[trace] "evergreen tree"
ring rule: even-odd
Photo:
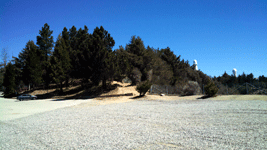
[[[33,86],[34,87],[40,85],[42,81],[42,69],[40,63],[40,55],[37,54],[41,54],[40,53],[37,48],[37,46],[32,42],[34,41],[31,41],[27,43],[26,47],[29,47],[28,54],[28,55],[25,60],[25,66],[23,68],[23,75],[24,83],[27,84],[32,84]]]
[[[68,38],[64,38],[62,35],[62,37],[59,35],[58,39],[57,39],[55,48],[53,54],[51,58],[51,73],[50,75],[54,81],[58,84],[60,84],[60,90],[62,93],[62,84],[68,77],[69,72],[71,68],[69,52],[68,50],[69,48]],[[63,33],[65,32],[63,29]]]
[[[267,84],[267,76],[266,78],[263,74],[262,76],[259,76],[259,82],[266,82]]]
[[[130,63],[130,69],[131,69],[129,73],[128,72],[128,77],[132,80],[132,84],[134,85],[137,84],[136,78],[141,78],[141,82],[142,81],[146,80],[146,72],[144,64],[144,57],[146,49],[143,43],[143,42],[140,37],[132,36],[129,44],[126,45],[126,49],[125,49],[128,54],[128,59]],[[139,76],[137,72],[141,72],[141,77],[137,77],[135,76]]]
[[[31,83],[30,78],[30,61],[29,63],[30,59],[30,53],[31,49],[35,49],[35,50],[32,51],[36,51],[36,48],[37,48],[33,41],[28,41],[26,44],[25,48],[22,51],[19,55],[19,60],[18,58],[17,64],[19,63],[21,64],[16,66],[19,67],[20,67],[22,72],[22,76],[21,77],[23,81],[23,82],[25,85],[29,85]]]
[[[226,70],[222,76],[221,82],[224,84],[228,84],[228,80],[229,81],[231,76],[226,73]]]
[[[106,83],[107,79],[113,77],[113,74],[111,74],[113,68],[112,63],[114,56],[112,53],[112,47],[114,46],[115,42],[108,32],[101,26],[100,28],[96,27],[92,35],[91,48],[91,52],[92,56],[90,60],[91,60],[92,70],[93,71],[92,78],[93,83],[97,85],[99,82],[100,81],[102,80],[102,86],[105,90],[106,88]]]
[[[68,60],[66,61],[68,65],[68,68],[64,68],[66,69],[65,71],[66,75],[65,84],[67,88],[69,86],[69,83],[68,85],[71,74],[71,69],[73,68],[72,65],[70,55],[72,52],[71,46],[70,43],[70,38],[69,33],[66,27],[65,26],[62,32],[62,38],[64,45],[63,44],[63,49],[65,49],[66,53],[67,56],[68,54]]]
[[[139,36],[137,38],[134,36],[132,36],[129,44],[126,45],[126,52],[130,53],[129,54],[129,60],[133,66],[139,68],[137,69],[142,70],[143,66],[143,57],[145,53],[145,49],[146,50],[144,45],[143,42]]]
[[[247,82],[252,83],[253,83],[254,79],[254,75],[251,73],[247,75]]]
[[[247,77],[245,73],[243,71],[243,74],[238,76],[238,80],[239,84],[245,84],[243,83],[247,82]]]
[[[216,96],[216,95],[218,91],[218,89],[214,82],[211,80],[210,80],[206,86],[205,84],[205,94],[210,97],[212,97]]]
[[[19,64],[19,58],[15,57],[13,57],[13,59],[11,61],[13,64],[14,65],[16,78],[15,79],[15,84],[17,85],[17,89],[16,89],[18,92],[23,84],[23,80],[22,82],[23,79],[22,74],[23,74],[22,70],[22,66],[20,62]]]
[[[153,77],[152,81],[154,84],[165,85],[169,85],[171,80],[173,76],[173,72],[169,64],[167,64],[167,62],[163,60],[159,57],[159,52],[155,52],[156,57],[154,58],[153,63]]]
[[[49,75],[48,69],[49,67],[49,57],[50,57],[53,46],[53,37],[52,35],[53,31],[51,31],[49,26],[46,22],[44,25],[44,28],[43,26],[41,31],[40,29],[39,32],[40,36],[37,36],[37,43],[39,50],[40,48],[41,54],[41,61],[42,69],[44,70],[43,75],[43,77],[46,87],[48,87],[50,80],[48,75]]]
[[[84,29],[79,29],[76,36],[76,49],[74,52],[76,56],[75,57],[75,64],[74,68],[76,69],[75,72],[75,77],[78,78],[82,78],[83,80],[82,84],[83,83],[87,83],[90,78],[92,75],[91,59],[92,59],[91,47],[91,34],[88,33],[88,29],[87,26],[84,26]]]
[[[15,71],[14,67],[11,63],[10,61],[6,66],[5,69],[4,78],[3,85],[5,88],[4,93],[4,97],[12,97],[15,93],[16,84],[15,83]]]
[[[77,30],[75,26],[74,26],[70,29],[69,30],[70,47],[70,51],[69,53],[71,61],[71,65],[73,68],[71,71],[70,76],[74,78],[75,76],[75,71],[76,73],[78,68],[79,69],[77,65],[78,65],[77,50]]]
[[[135,37],[137,36],[132,36],[130,42],[126,47],[126,51],[135,55],[139,56],[143,56],[145,52],[145,50],[146,50],[143,42],[139,36]]]
[[[115,61],[112,63],[115,63],[115,68],[114,79],[117,81],[122,81],[122,79],[126,77],[127,73],[128,75],[130,71],[131,70],[128,56],[129,56],[125,50],[122,46],[119,46],[119,49],[117,49],[113,52],[115,52]]]
[[[176,56],[170,49],[168,46],[166,49],[161,49],[160,54],[160,58],[165,61],[170,65],[173,73],[173,76],[170,82],[170,85],[174,85],[180,80],[182,80],[182,77],[185,77],[184,72],[185,74],[184,69],[184,65],[183,67],[184,62],[181,62],[180,59],[181,56],[179,55],[177,58]]]
[[[21,82],[28,86],[31,83],[30,78],[30,74],[26,68],[26,64],[31,65],[33,65],[28,62],[31,56],[30,57],[30,52],[31,48],[34,49],[34,50],[37,56],[38,54],[41,55],[37,52],[37,47],[34,43],[33,41],[28,41],[26,44],[25,48],[19,53],[18,58],[14,57],[14,61],[13,59],[16,75],[16,84],[20,86],[21,86]],[[38,72],[40,73],[43,71],[41,70]],[[38,65],[40,65],[40,62],[38,62]],[[35,57],[34,55],[33,57]],[[34,65],[36,65],[35,63]]]

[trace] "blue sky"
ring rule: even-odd
[[[39,34],[39,31],[47,22],[53,32],[54,42],[65,26],[69,29],[74,25],[77,28],[83,28],[85,24],[89,29],[90,34],[97,27],[103,26],[111,35],[115,41],[115,45],[112,49],[117,49],[121,45],[124,47],[130,40],[133,35],[140,36],[146,46],[158,49],[169,47],[177,56],[181,54],[181,58],[189,61],[192,66],[193,60],[197,60],[199,69],[208,75],[213,76],[217,76],[222,75],[225,71],[229,74],[232,74],[232,69],[236,67],[238,76],[244,72],[247,74],[253,73],[255,77],[262,75],[267,76],[267,0],[207,0],[203,1],[199,0],[107,0],[82,0],[76,1],[64,0],[36,0],[32,1],[26,0],[2,0],[0,3],[0,49],[6,48],[11,56],[17,57],[28,41],[32,40],[36,43],[36,38]]]

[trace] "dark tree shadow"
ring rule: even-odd
[[[67,92],[62,93],[62,95],[67,95],[71,94],[74,96],[69,96],[65,98],[56,100],[58,101],[62,100],[77,99],[85,99],[101,97],[108,97],[125,96],[129,96],[129,94],[133,95],[131,94],[133,93],[128,93],[123,95],[119,94],[118,96],[118,94],[103,96],[99,96],[102,94],[107,93],[117,88],[118,86],[121,87],[121,85],[117,84],[113,84],[115,85],[107,85],[107,88],[105,89],[102,88],[102,86],[99,86],[87,85],[85,88],[81,87],[71,90]],[[80,93],[83,89],[84,91]],[[75,94],[76,93],[78,94]],[[73,95],[74,94],[76,95]]]
[[[206,99],[211,98],[216,96],[210,96],[206,95],[198,98],[196,99]]]
[[[40,99],[51,99],[56,96],[61,96],[65,98],[59,98],[51,101],[63,101],[73,99],[86,99],[100,97],[107,97],[126,96],[131,96],[134,94],[132,93],[122,94],[118,94],[103,96],[101,96],[99,95],[107,93],[117,88],[118,87],[122,87],[121,85],[117,84],[112,84],[114,85],[107,84],[107,88],[105,89],[102,88],[102,86],[94,86],[94,85],[90,83],[85,83],[87,84],[83,84],[83,86],[79,86],[73,89],[66,91],[61,92],[58,88],[57,85],[50,85],[48,89],[57,89],[55,91],[42,94],[36,94],[37,98],[37,100]],[[36,87],[35,89],[30,91],[26,91],[18,95],[24,94],[27,94],[36,90],[47,90],[47,89],[43,89],[43,87]],[[72,96],[67,96],[67,95],[71,95]]]
[[[138,95],[140,96],[136,96],[129,99],[135,99],[144,98],[146,96],[144,95]]]
[[[195,94],[183,94],[178,97],[181,97],[193,96]]]

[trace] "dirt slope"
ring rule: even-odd
[[[136,86],[131,86],[130,83],[123,83],[115,81],[114,81],[111,83],[112,85],[117,84],[118,86],[117,88],[107,93],[101,94],[101,96],[110,95],[116,95],[123,94],[132,93],[134,97],[135,96],[138,96],[139,94],[136,90]]]
[[[114,81],[110,84],[118,86],[115,89],[110,91],[106,93],[101,94],[100,96],[95,98],[96,100],[100,100],[105,103],[122,102],[130,101],[135,100],[139,100],[134,98],[140,95],[139,94],[136,90],[136,86],[131,86],[130,83],[123,83],[115,81]],[[267,100],[267,95],[219,95],[219,96],[212,98],[208,98],[205,100]],[[144,99],[149,100],[200,100],[203,95],[183,96],[167,96],[151,95],[150,96],[148,92],[145,97],[141,98],[139,98],[140,100]],[[78,92],[80,93],[73,93],[68,95],[60,96],[54,96],[51,98],[56,99],[57,99],[69,97],[83,92],[83,90]],[[47,91],[48,90],[37,90],[29,94],[37,95],[40,94],[47,93]],[[117,96],[119,95],[123,95],[128,93],[132,93],[134,95],[130,96]],[[69,90],[73,90],[79,86],[72,86],[74,87],[69,87],[68,91]],[[51,88],[48,92],[48,93],[53,92],[56,90]]]

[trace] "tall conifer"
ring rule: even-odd
[[[27,84],[32,84],[34,86],[39,85],[42,81],[42,69],[40,63],[40,57],[39,53],[40,53],[37,48],[37,46],[32,42],[34,41],[29,41],[26,46],[27,47],[29,48],[27,58],[26,56],[25,62],[25,66],[23,68],[23,75],[24,83]]]
[[[92,80],[95,84],[98,84],[102,79],[102,85],[105,90],[106,87],[106,82],[108,78],[112,77],[114,72],[111,70],[114,69],[112,65],[114,56],[112,53],[112,48],[115,44],[115,42],[108,32],[101,26],[100,28],[96,27],[92,35],[91,50],[92,54],[91,63],[93,71]]]
[[[58,84],[60,84],[60,91],[62,92],[63,85],[61,84],[67,79],[68,75],[68,74],[71,68],[69,52],[68,53],[69,46],[67,38],[66,41],[63,37],[59,36],[56,42],[56,45],[53,54],[51,58],[51,74],[50,74],[53,80]],[[63,33],[65,32],[63,29]]]
[[[4,78],[3,85],[5,88],[4,93],[4,97],[12,97],[15,92],[15,86],[16,88],[15,79],[15,69],[13,65],[13,63],[12,65],[10,61],[6,66],[5,69]]]
[[[37,36],[37,43],[39,50],[40,48],[41,54],[41,59],[42,69],[44,70],[43,77],[43,78],[45,82],[47,88],[50,81],[49,80],[49,74],[48,70],[49,66],[49,58],[51,54],[53,46],[53,37],[52,35],[53,31],[51,31],[49,26],[46,22],[44,25],[44,28],[43,26],[41,31],[40,29],[39,32],[40,36]]]

